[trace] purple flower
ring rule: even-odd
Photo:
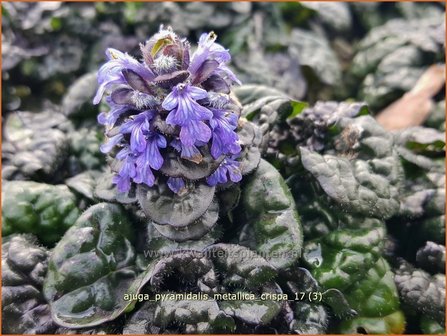
[[[112,100],[110,96],[106,97],[106,101],[111,108],[110,111],[106,112],[102,112],[99,114],[97,119],[100,124],[107,126],[113,127],[119,117],[129,110],[128,106],[123,106],[115,104]]]
[[[122,192],[126,192],[130,189],[131,183],[131,178],[134,178],[136,176],[135,157],[129,148],[124,148],[117,154],[116,159],[121,160],[121,167],[117,175],[113,179],[113,183],[117,184],[118,191]]]
[[[174,148],[179,152],[181,153],[181,158],[186,159],[193,162],[200,163],[202,159],[202,155],[198,149],[195,145],[190,146],[186,146],[179,141],[175,139],[171,141],[170,145]]]
[[[204,99],[208,95],[206,91],[197,87],[192,86],[188,84],[179,84],[173,88],[171,93],[166,97],[162,104],[162,107],[170,112],[166,119],[167,124],[176,125],[181,126],[180,135],[180,141],[186,146],[190,147],[194,145],[196,141],[208,142],[211,137],[211,130],[203,121],[211,119],[213,114],[210,110],[198,104],[196,100]]]
[[[142,152],[146,148],[147,140],[146,136],[150,131],[150,126],[149,122],[154,116],[156,112],[150,111],[146,111],[139,114],[134,118],[129,120],[123,124],[120,128],[120,132],[124,134],[130,133],[130,147],[133,152]]]
[[[185,183],[183,179],[181,178],[175,178],[171,177],[167,179],[167,184],[171,191],[172,191],[177,194],[178,194],[185,189]]]
[[[99,87],[93,101],[94,104],[98,104],[100,101],[106,89],[113,85],[128,83],[123,75],[122,71],[128,69],[133,71],[146,80],[152,80],[155,76],[152,71],[132,57],[113,48],[109,48],[106,52],[106,55],[109,61],[104,64],[98,71],[98,81]]]
[[[227,90],[228,86],[218,80],[221,79],[227,79],[231,82],[241,84],[234,74],[225,64],[231,60],[230,52],[219,44],[215,43],[217,36],[214,32],[207,34],[202,34],[199,40],[197,49],[193,55],[188,69],[191,74],[191,79],[193,84],[199,84],[209,79],[213,80],[208,84],[214,87],[219,89],[214,91]]]
[[[100,147],[100,151],[105,154],[105,153],[109,153],[113,148],[114,147],[120,143],[123,139],[123,134],[120,133],[116,135],[109,138],[108,138],[107,142],[101,145]]]
[[[165,137],[155,132],[149,131],[147,138],[145,147],[141,153],[137,154],[128,147],[119,152],[116,158],[123,162],[120,170],[117,176],[114,180],[120,192],[127,192],[130,188],[131,179],[136,183],[144,183],[149,186],[153,186],[155,182],[155,178],[151,168],[155,170],[159,170],[163,164],[163,158],[160,152],[159,148],[165,148],[167,144]]]
[[[233,112],[214,108],[210,108],[213,113],[213,117],[210,121],[210,125],[213,131],[212,140],[211,152],[212,156],[216,159],[223,154],[238,154],[241,150],[240,144],[238,142],[238,136],[235,131],[237,124],[237,116]]]
[[[240,162],[236,161],[234,157],[226,157],[223,161],[216,170],[216,171],[207,178],[207,183],[212,186],[225,183],[228,181],[228,177],[233,182],[237,182],[241,181],[242,177],[241,170],[240,172],[239,166]]]
[[[159,31],[144,44],[140,44],[140,48],[142,53],[145,64],[151,68],[156,74],[161,75],[171,73],[180,70],[185,70],[188,68],[190,59],[190,46],[187,40],[179,38],[173,31],[171,27],[164,28],[162,25]]]
[[[148,137],[146,147],[144,151],[137,157],[136,162],[136,175],[134,179],[134,183],[144,183],[149,186],[153,186],[155,182],[155,178],[151,169],[159,170],[163,164],[163,158],[158,148],[166,148],[167,143],[165,137],[153,131]]]

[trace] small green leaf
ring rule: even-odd
[[[277,170],[266,161],[261,160],[260,165],[253,175],[248,178],[242,194],[242,204],[246,215],[245,220],[252,226],[252,230],[256,241],[256,250],[278,269],[286,268],[294,264],[301,255],[302,239],[303,241],[301,223],[291,194],[283,179]]]
[[[303,110],[309,106],[309,104],[305,102],[293,100],[291,100],[290,103],[292,107],[292,111],[287,117],[287,119],[290,119],[295,117],[300,114]]]

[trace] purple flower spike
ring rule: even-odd
[[[161,27],[159,32],[140,45],[142,60],[140,61],[126,53],[110,48],[106,53],[108,61],[98,70],[98,89],[93,101],[97,105],[106,93],[105,101],[110,107],[110,111],[101,111],[97,118],[99,123],[105,126],[106,141],[100,149],[111,156],[119,150],[114,159],[114,182],[120,192],[127,192],[133,184],[145,184],[150,187],[156,183],[164,183],[165,179],[160,177],[166,154],[176,155],[178,160],[189,160],[183,166],[193,170],[195,164],[209,165],[209,161],[223,159],[222,164],[207,180],[210,185],[240,180],[239,164],[235,158],[240,154],[241,148],[236,130],[238,125],[239,111],[233,111],[235,103],[229,94],[233,83],[240,83],[228,67],[231,57],[228,50],[216,43],[216,35],[212,33],[201,35],[195,54],[190,55],[190,45],[187,40],[176,35],[170,27],[165,28]],[[180,194],[187,188],[188,181],[174,177],[169,177],[166,183],[173,192]],[[165,150],[168,144],[177,151]]]

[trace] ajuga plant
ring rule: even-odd
[[[93,193],[93,205],[80,216],[57,244],[48,260],[48,271],[43,286],[43,294],[50,307],[53,321],[65,328],[101,328],[82,332],[165,333],[201,333],[228,332],[251,333],[255,331],[284,332],[310,330],[321,332],[328,328],[326,309],[321,302],[312,306],[288,304],[283,295],[293,295],[294,290],[315,288],[310,274],[292,270],[301,256],[302,230],[293,198],[283,179],[273,166],[261,159],[260,148],[263,138],[261,128],[241,116],[242,107],[231,91],[231,85],[239,82],[227,65],[230,60],[230,52],[215,42],[217,36],[212,33],[202,35],[193,54],[188,42],[178,36],[169,28],[162,28],[141,47],[142,61],[114,49],[107,50],[108,61],[98,71],[99,86],[94,102],[105,101],[108,110],[99,114],[98,121],[105,126],[105,141],[100,150],[107,155],[110,170],[97,179]],[[314,309],[321,313],[317,320],[313,320]],[[283,274],[290,278],[284,288]],[[263,295],[273,299],[255,301]],[[233,295],[236,299],[225,299],[223,295]],[[182,292],[191,296],[182,298]]]
[[[101,146],[101,151],[109,155],[111,169],[114,175],[112,181],[119,193],[134,194],[147,217],[158,225],[184,229],[175,231],[168,235],[184,235],[194,230],[184,230],[188,226],[198,220],[203,222],[209,228],[216,222],[218,204],[212,206],[216,187],[224,188],[241,181],[243,175],[256,167],[260,158],[259,151],[250,147],[256,147],[256,126],[245,120],[240,119],[240,105],[231,95],[231,85],[241,83],[227,65],[231,58],[229,51],[214,41],[218,38],[213,32],[201,35],[193,54],[187,40],[176,35],[171,28],[162,26],[159,31],[145,43],[140,45],[141,61],[114,49],[108,49],[106,53],[108,60],[98,71],[99,87],[93,103],[98,104],[107,91],[105,101],[109,107],[109,111],[100,113],[98,121],[105,126],[106,143]],[[216,213],[213,217],[206,213],[208,209]],[[178,239],[192,238],[184,236]]]

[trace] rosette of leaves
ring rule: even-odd
[[[434,129],[419,127],[415,127],[396,132],[395,137],[396,146],[404,167],[405,180],[402,186],[399,199],[400,203],[400,211],[390,221],[390,228],[394,236],[399,240],[404,258],[413,260],[417,250],[429,241],[439,244],[445,244],[444,237],[445,229],[443,224],[445,220],[445,169],[444,165],[445,149],[445,134]]]
[[[396,275],[395,279],[403,304],[403,308],[407,315],[411,317],[408,331],[416,333],[442,333],[444,329],[445,303],[443,299],[445,295],[445,170],[444,162],[445,156],[445,134],[434,129],[419,127],[414,127],[395,133],[395,140],[404,168],[405,180],[399,196],[400,206],[399,212],[388,221],[388,227],[397,244],[394,253],[391,259],[395,267]],[[427,315],[421,319],[420,314]]]
[[[274,280],[283,263],[277,262],[278,267],[271,266],[274,260],[268,261],[250,249],[236,244],[215,244],[220,234],[213,230],[196,241],[176,241],[167,238],[160,233],[155,225],[143,226],[134,225],[121,205],[101,203],[89,208],[64,235],[54,249],[49,261],[49,266],[44,286],[44,294],[49,303],[53,320],[64,328],[108,328],[109,322],[114,330],[121,330],[124,314],[134,310],[134,314],[125,319],[123,332],[175,332],[198,333],[264,330],[280,330],[287,332],[289,327],[284,316],[284,301],[268,300],[258,301],[236,300],[214,297],[214,294],[239,293],[259,295],[263,293],[282,294],[282,290]],[[279,222],[283,227],[277,239],[289,238],[286,242],[270,246],[283,252],[284,248],[297,250],[289,258],[295,263],[301,250],[299,223],[295,217],[297,213],[291,203],[291,194],[276,183],[281,183],[274,168],[268,165],[262,172],[261,179],[277,190],[270,195],[266,193],[266,202],[278,205],[263,217],[265,229],[270,225],[272,229],[276,222],[268,223],[272,214],[283,214]],[[148,294],[153,299],[156,294],[177,294],[193,293],[208,294],[210,300],[182,298],[139,304],[139,294]],[[152,253],[142,253],[138,248],[137,238],[145,227],[148,231],[144,248]],[[296,312],[305,320],[304,314],[309,314],[309,328],[314,324],[311,312]],[[262,205],[251,202],[251,211],[262,211]],[[258,251],[267,254],[270,250],[264,248]],[[261,188],[254,184],[250,190]],[[221,203],[226,204],[221,195]],[[88,333],[92,329],[82,329]],[[293,319],[294,313],[288,315]]]
[[[364,30],[368,31],[378,26],[382,25],[388,21],[396,18],[409,19],[418,19],[441,15],[444,7],[442,3],[419,3],[415,2],[389,3],[378,3],[366,2],[364,3],[351,3],[350,6],[360,24]]]
[[[2,245],[2,333],[7,334],[39,334],[52,333],[57,327],[51,317],[49,306],[42,294],[42,287],[47,269],[48,258],[49,254],[48,250],[38,245],[37,241],[34,236],[29,234],[21,235],[14,234],[3,238]]]
[[[262,149],[264,156],[287,176],[291,174],[296,167],[300,165],[299,160],[299,152],[301,146],[313,151],[322,152],[333,149],[334,145],[331,139],[336,125],[341,118],[351,118],[369,114],[366,103],[356,102],[319,101],[310,107],[306,103],[292,99],[281,91],[257,85],[244,85],[235,89],[235,93],[243,105],[242,115],[259,124],[263,135]]]
[[[166,299],[160,299],[156,302],[146,302],[138,307],[134,314],[129,318],[124,327],[124,333],[196,333],[243,332],[265,326],[272,326],[281,327],[276,319],[280,317],[282,302],[273,300],[255,301],[239,300],[236,295],[252,294],[258,297],[263,293],[276,294],[282,294],[282,290],[274,281],[276,271],[266,260],[247,248],[230,244],[214,244],[201,251],[185,250],[179,250],[161,258],[155,259],[145,271],[143,283],[148,283],[142,290],[152,298],[157,294],[164,295]],[[198,294],[202,295],[206,294],[208,299],[175,299],[175,295]],[[235,295],[233,299],[223,298],[229,294]]]
[[[281,167],[293,167],[293,169],[284,169],[287,181],[292,190],[303,225],[304,239],[303,262],[321,286],[321,290],[338,289],[345,297],[349,306],[357,312],[357,317],[345,313],[336,315],[330,320],[330,328],[339,332],[400,333],[405,329],[405,320],[400,307],[398,292],[393,280],[394,275],[385,258],[386,229],[385,221],[398,213],[400,207],[398,196],[402,183],[403,169],[394,135],[384,130],[368,113],[368,109],[364,104],[321,102],[315,108],[302,110],[296,115],[286,114],[284,119],[279,118],[276,123],[288,127],[288,123],[295,118],[300,121],[303,132],[296,148],[292,148],[287,152],[284,147],[279,150],[283,152],[283,162],[274,156],[265,156]],[[263,111],[258,108],[253,115],[261,120]],[[323,146],[316,146],[318,139]],[[275,123],[269,127],[274,130]],[[270,153],[276,152],[272,147]]]
[[[311,22],[310,17],[314,11],[300,4],[277,5],[268,3],[254,5],[251,18],[245,21],[243,26],[238,26],[228,32],[226,37],[230,46],[234,49],[238,56],[235,61],[235,66],[243,81],[277,88],[296,99],[302,99],[305,95],[312,100],[316,98],[314,93],[318,92],[319,96],[329,95],[327,88],[340,82],[341,74],[340,64],[320,23]],[[288,13],[294,13],[300,22],[291,24],[295,18]]]
[[[349,118],[361,115],[369,114],[365,104],[357,102],[353,103],[329,101],[328,102],[318,101],[314,106],[304,109],[302,112],[295,116],[274,124],[269,134],[270,138],[269,145],[266,156],[272,160],[276,165],[284,170],[292,170],[299,162],[300,146],[316,152],[328,151],[334,144],[329,140],[331,135],[331,130],[341,118],[345,117]]]
[[[350,71],[354,79],[352,87],[358,90],[358,81],[362,82],[359,93],[355,95],[360,99],[366,101],[374,112],[378,112],[382,108],[390,104],[412,88],[428,66],[444,60],[444,38],[445,34],[444,13],[437,9],[428,17],[408,19],[396,19],[390,20],[383,25],[373,28],[364,39],[359,42],[356,55],[354,56]]]
[[[2,166],[2,177],[7,180],[20,179],[32,179],[36,181],[50,181],[54,183],[60,182],[63,178],[62,174],[54,174],[62,165],[68,153],[69,141],[67,134],[72,128],[71,122],[67,120],[64,116],[56,111],[48,110],[40,113],[36,113],[21,111],[17,111],[8,115],[5,122],[3,134]]]
[[[107,54],[109,61],[99,69],[98,78],[99,87],[93,103],[98,103],[107,91],[106,103],[111,107],[109,111],[100,113],[98,121],[106,127],[106,143],[101,146],[101,151],[109,154],[110,167],[114,175],[111,183],[116,184],[118,193],[129,194],[129,202],[136,199],[144,212],[162,235],[177,241],[200,238],[214,226],[218,218],[219,202],[215,197],[216,189],[226,188],[242,179],[242,175],[254,171],[260,160],[259,144],[261,138],[257,127],[249,121],[240,118],[240,106],[230,91],[231,83],[240,83],[227,65],[231,58],[229,52],[216,42],[216,35],[212,33],[201,35],[196,51],[191,55],[189,42],[175,34],[171,28],[162,28],[141,47],[143,61],[139,62],[134,58],[115,49],[108,49]]]

